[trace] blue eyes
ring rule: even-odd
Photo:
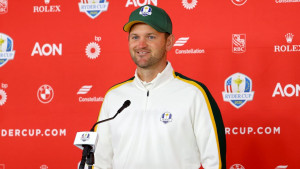
[[[149,35],[151,36],[147,36],[147,39],[152,40],[156,38],[155,36]],[[131,39],[136,40],[137,40],[141,37],[137,36],[132,36]]]
[[[155,36],[148,36],[149,39],[155,39]]]

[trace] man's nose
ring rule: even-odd
[[[140,39],[138,43],[139,48],[143,48],[147,47],[147,42],[145,38],[140,38]]]

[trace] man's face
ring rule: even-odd
[[[133,25],[129,34],[129,49],[131,56],[133,60],[137,66],[144,69],[153,68],[162,64],[166,64],[166,54],[168,50],[167,47],[167,43],[168,39],[165,38],[165,33],[162,33],[157,31],[153,28],[146,24],[141,23]]]

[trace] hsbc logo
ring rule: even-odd
[[[138,7],[146,5],[151,5],[151,4],[155,6],[157,6],[157,0],[127,0],[125,7],[128,7],[133,5],[134,7]]]
[[[280,95],[282,97],[291,97],[296,96],[294,97],[299,97],[300,87],[300,85],[298,84],[292,85],[294,84],[288,84],[284,86],[283,86],[279,83],[277,83],[273,93],[272,96],[273,97],[277,97],[275,96]]]
[[[53,55],[51,56],[60,55],[61,57],[62,53],[62,43],[56,44],[48,44],[48,43],[40,45],[39,42],[36,42],[34,46],[33,50],[31,54],[31,56],[33,56],[37,54],[41,56],[48,56]]]

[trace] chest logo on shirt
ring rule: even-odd
[[[172,121],[172,114],[168,112],[164,112],[166,113],[163,113],[160,120],[164,123],[166,124]]]

